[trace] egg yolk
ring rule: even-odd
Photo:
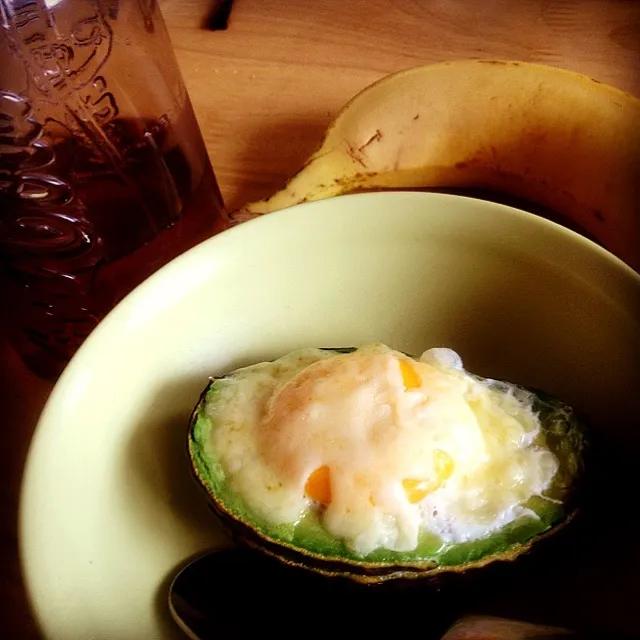
[[[429,494],[441,487],[446,480],[453,473],[454,463],[450,456],[442,450],[436,450],[434,454],[435,477],[424,479],[409,478],[402,481],[402,485],[408,500],[412,504],[419,503]],[[329,466],[323,465],[312,472],[305,485],[305,496],[317,503],[325,506],[331,503],[331,481]],[[420,376],[408,360],[398,358],[398,363],[404,386],[407,391],[420,388],[422,382]]]

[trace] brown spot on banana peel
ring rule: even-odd
[[[367,166],[363,159],[358,155],[358,150],[354,148],[351,144],[347,144],[346,151],[348,156],[353,160],[358,163],[364,168]]]
[[[249,211],[247,207],[242,207],[242,208],[232,211],[228,213],[229,225],[233,227],[253,219],[261,216],[262,214]]]
[[[376,129],[376,133],[371,136],[365,143],[358,148],[358,150],[361,154],[371,143],[378,141],[382,139],[382,132],[378,129]]]
[[[352,189],[360,187],[364,185],[369,181],[374,179],[380,172],[374,172],[362,173],[358,172],[350,176],[342,176],[334,179],[334,183],[342,188],[342,194]]]
[[[366,149],[369,145],[382,139],[383,135],[379,129],[376,129],[376,132],[367,140],[363,144],[356,148],[354,144],[347,140],[344,141],[347,155],[355,162],[357,163],[365,169],[367,168],[366,155]]]
[[[520,62],[516,61],[509,60],[487,59],[478,59],[476,62],[481,64],[492,65],[516,66],[520,66]]]

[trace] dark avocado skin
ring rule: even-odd
[[[540,516],[539,522],[532,521],[505,533],[501,532],[483,540],[445,547],[434,554],[418,555],[379,550],[364,558],[357,557],[339,542],[320,544],[314,536],[317,527],[301,537],[291,532],[277,532],[264,523],[256,522],[237,496],[231,496],[220,477],[222,473],[204,452],[202,443],[206,438],[202,431],[211,428],[204,410],[218,384],[233,375],[212,378],[202,393],[189,422],[188,446],[192,469],[199,484],[205,491],[212,509],[237,544],[258,550],[291,566],[308,569],[325,576],[347,578],[356,582],[371,585],[392,581],[397,583],[427,580],[434,584],[443,584],[453,577],[468,573],[470,569],[479,569],[497,561],[510,562],[540,547],[543,541],[553,538],[578,515],[580,481],[583,476],[587,445],[586,428],[583,420],[565,403],[539,390],[527,389],[535,393],[534,409],[539,413],[547,444],[560,460],[560,468],[549,491],[551,497],[562,501],[560,507],[549,502],[530,505]],[[355,351],[354,347],[323,349],[337,354]],[[504,383],[492,381],[496,386]]]

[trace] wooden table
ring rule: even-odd
[[[365,86],[390,72],[425,63],[452,59],[491,57],[534,61],[576,70],[640,96],[640,3],[611,0],[279,0],[235,0],[227,30],[213,31],[200,28],[213,3],[209,0],[165,0],[160,2],[227,206],[231,209],[276,191],[317,146],[328,123],[342,104]],[[21,582],[17,556],[16,521],[20,480],[29,440],[51,386],[29,374],[4,342],[0,349],[0,423],[3,429],[0,523],[0,557],[3,575],[0,584],[0,637],[34,639],[38,636],[31,618]]]

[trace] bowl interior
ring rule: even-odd
[[[196,247],[161,270],[125,299],[92,334],[60,379],[41,418],[27,463],[21,509],[21,548],[28,589],[41,626],[49,637],[173,637],[164,607],[167,582],[184,559],[209,547],[228,544],[191,476],[185,447],[188,417],[209,377],[306,346],[352,346],[377,341],[416,355],[433,345],[456,348],[470,371],[544,389],[583,410],[604,440],[621,479],[627,458],[640,443],[636,409],[640,375],[640,279],[620,261],[587,240],[540,218],[488,202],[447,195],[404,192],[354,195],[298,206],[237,227]],[[578,593],[573,615],[597,625],[610,618],[622,629],[628,628],[627,608],[635,597],[627,579],[639,561],[601,563],[603,549],[608,555],[616,535],[632,535],[632,519],[623,502],[633,485],[622,483],[600,493],[603,530],[598,529],[567,570],[557,571],[542,600],[532,585],[526,597],[511,597],[515,612],[547,611],[547,617],[573,623],[564,593]]]

